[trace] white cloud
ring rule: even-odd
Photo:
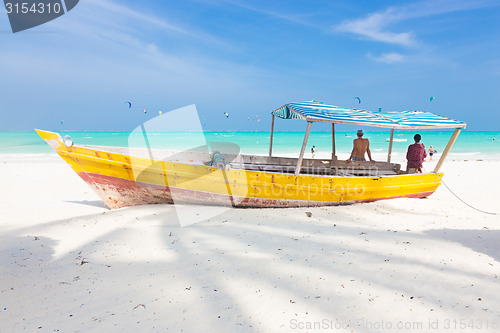
[[[17,84],[27,82],[38,84],[37,90],[42,91],[44,87],[68,87],[64,82],[77,81],[75,85],[91,94],[97,95],[104,90],[110,95],[131,91],[137,95],[143,94],[160,96],[159,92],[169,91],[178,95],[193,96],[211,96],[220,91],[229,91],[247,83],[252,78],[268,75],[267,71],[251,65],[241,64],[230,59],[213,56],[203,50],[215,48],[232,51],[233,46],[219,37],[198,27],[183,23],[179,24],[167,17],[160,17],[121,5],[112,0],[87,0],[62,18],[49,22],[46,26],[54,32],[41,37],[33,34],[10,35],[10,43],[0,44],[0,73]]]
[[[424,17],[459,11],[463,11],[495,5],[495,2],[489,0],[464,2],[465,1],[443,0],[427,0],[397,7],[390,7],[384,11],[369,14],[365,17],[351,20],[347,20],[332,28],[333,31],[345,32],[355,34],[370,40],[406,46],[415,46],[417,41],[413,32],[394,32],[390,30],[392,25],[411,19]]]
[[[295,23],[310,26],[311,24],[298,18],[298,16],[284,14],[280,12],[277,12],[263,9],[248,5],[247,3],[241,3],[238,1],[230,0],[226,0],[226,2],[238,7],[255,12],[266,15],[276,18]]]
[[[144,31],[153,31],[157,33],[165,32],[167,37],[185,39],[191,41],[197,41],[202,44],[207,45],[215,45],[228,49],[232,48],[231,44],[224,40],[203,30],[188,25],[178,18],[170,18],[140,11],[121,4],[115,0],[88,0],[78,6],[80,13],[86,12],[80,16],[85,16],[85,24],[91,23],[104,34],[104,30],[113,30],[118,31],[122,34],[128,34],[136,36],[141,39],[148,39],[148,36],[144,34]],[[117,42],[120,42],[122,38],[118,38]],[[80,27],[77,30],[85,30]]]
[[[102,8],[120,16],[142,21],[143,22],[155,25],[161,28],[175,32],[188,35],[193,35],[187,31],[183,28],[177,25],[172,24],[162,19],[136,11],[122,5],[117,4],[111,1],[99,0],[86,0],[91,4]]]
[[[335,29],[339,31],[352,33],[360,35],[376,41],[404,45],[409,46],[415,43],[412,35],[410,32],[396,33],[384,30],[385,27],[400,19],[393,9],[389,9],[384,12],[372,14],[364,18],[350,21],[346,21],[337,26]]]
[[[406,61],[406,57],[400,54],[396,53],[385,53],[379,56],[375,56],[370,53],[366,56],[370,59],[374,61],[389,64],[398,63]]]

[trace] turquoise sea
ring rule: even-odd
[[[179,150],[190,149],[199,145],[200,140],[210,142],[230,142],[239,146],[242,153],[267,155],[269,148],[269,131],[235,131],[215,132],[208,132],[158,132],[148,133],[153,148],[161,148]],[[500,160],[500,132],[482,131],[471,131],[463,130],[451,151],[450,158],[461,160]],[[0,132],[0,155],[11,154],[53,154],[51,148],[33,131],[27,132]],[[127,146],[137,146],[136,142],[141,133],[121,132],[66,132],[62,131],[61,136],[69,135],[76,144],[92,145]],[[300,150],[305,132],[294,131],[284,132],[277,131],[274,136],[273,155],[280,156],[297,156]],[[372,153],[377,160],[386,160],[390,131],[365,131],[365,138],[369,139]],[[331,133],[326,131],[312,131],[309,139],[306,152],[308,153],[314,144],[317,148],[319,157],[329,157],[331,153]],[[419,131],[427,148],[432,145],[439,153],[443,151],[452,134],[452,131]],[[336,137],[337,156],[341,159],[347,158],[352,148],[352,141],[355,137],[355,132],[337,131]],[[404,159],[407,146],[413,142],[413,135],[417,132],[407,131],[395,132],[397,139],[406,139],[406,142],[394,142],[393,149],[393,159],[398,160]]]

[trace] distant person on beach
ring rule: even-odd
[[[407,163],[407,173],[422,173],[423,162],[427,155],[426,150],[424,144],[420,143],[421,139],[421,135],[417,133],[414,137],[415,143],[409,146],[406,157],[408,162]]]
[[[312,158],[314,159],[315,158],[315,154],[317,150],[315,146],[314,145],[311,149]]]
[[[434,150],[432,144],[429,149],[429,161],[432,161],[432,158],[433,154],[437,152],[435,149]]]
[[[362,130],[358,130],[357,132],[357,136],[358,138],[353,140],[353,149],[350,156],[346,161],[346,162],[355,161],[366,161],[365,157],[365,153],[367,154],[370,161],[374,162],[374,161],[371,156],[371,152],[369,148],[369,140],[367,139],[362,138],[364,134]]]

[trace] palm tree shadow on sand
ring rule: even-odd
[[[466,229],[468,230],[444,229],[438,229],[436,230],[427,230],[425,233],[433,237],[462,244],[464,246],[474,251],[488,255],[497,261],[500,261],[500,244],[497,239],[500,239],[500,230],[489,230],[485,229],[481,230]]]

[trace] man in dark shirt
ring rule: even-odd
[[[407,173],[417,173],[417,172],[421,173],[422,171],[423,162],[427,155],[426,150],[424,144],[420,144],[421,137],[420,133],[414,136],[415,143],[409,146],[406,157],[408,162],[407,165]]]

